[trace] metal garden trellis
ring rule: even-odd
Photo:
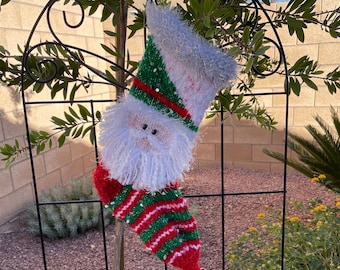
[[[80,51],[96,57],[107,62],[111,65],[122,69],[130,75],[133,76],[130,72],[120,67],[115,63],[101,56],[81,48],[71,45],[63,43],[58,37],[54,31],[50,19],[50,13],[54,4],[59,0],[50,0],[44,7],[35,22],[28,37],[23,56],[21,74],[21,86],[24,90],[24,76],[27,75],[34,81],[42,83],[46,83],[57,76],[57,71],[48,79],[39,78],[30,71],[27,65],[28,58],[32,51],[42,46],[51,45],[56,45],[61,46],[77,61],[106,81],[115,86],[120,86],[116,82],[109,79],[95,69],[88,65],[73,52]],[[219,198],[221,201],[221,226],[222,230],[221,251],[222,269],[226,269],[226,264],[225,257],[226,253],[225,248],[225,198],[228,196],[240,196],[270,194],[282,194],[283,200],[282,235],[281,248],[282,246],[281,259],[281,268],[284,269],[285,222],[286,202],[286,181],[287,167],[286,160],[283,165],[284,169],[282,185],[282,189],[276,190],[255,192],[229,193],[225,191],[224,174],[224,151],[223,147],[224,139],[224,130],[222,123],[220,132],[221,138],[221,192],[217,194],[191,195],[186,197],[195,198],[201,197],[208,198]],[[73,204],[92,203],[101,204],[100,200],[95,200],[48,202],[40,202],[39,200],[34,161],[30,138],[30,130],[27,109],[29,106],[41,104],[72,103],[85,103],[90,105],[92,115],[94,115],[94,103],[102,103],[111,102],[114,100],[77,100],[51,101],[47,100],[37,101],[26,101],[25,93],[22,90],[22,98],[24,113],[27,138],[34,191],[40,229],[41,250],[44,268],[48,270],[48,264],[46,258],[44,240],[42,232],[42,226],[40,214],[40,206],[52,204]],[[265,74],[255,70],[254,71],[263,76],[271,76],[283,65],[287,82],[287,67],[284,50],[279,36],[268,14],[261,4],[259,0],[251,0],[248,5],[252,5],[255,11],[256,17],[261,10],[269,22],[274,33],[276,41],[266,38],[279,52],[279,58],[278,63],[273,71]],[[46,14],[49,30],[55,41],[47,41],[32,45],[31,41],[37,27],[41,20]],[[282,92],[268,93],[257,93],[252,95],[264,96],[265,95],[283,95],[286,97],[285,118],[285,139],[284,150],[285,158],[287,155],[288,112],[289,91],[286,83]],[[85,12],[80,1],[75,0],[81,11],[81,18],[78,24],[72,25],[67,21],[66,11],[63,11],[63,19],[66,26],[72,28],[76,28],[83,24],[85,17]],[[105,230],[103,226],[103,245],[106,270],[109,268]],[[98,161],[98,149],[96,137],[96,132],[94,131],[94,139],[95,157]],[[43,64],[47,62],[54,64],[52,59],[43,59],[39,64]],[[95,119],[92,117],[93,129],[95,129]],[[222,121],[224,112],[221,110],[220,114]],[[254,31],[255,25],[250,30]],[[102,213],[102,222],[103,220],[103,211]]]

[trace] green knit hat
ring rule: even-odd
[[[191,130],[197,131],[205,111],[218,90],[229,85],[230,81],[234,78],[236,71],[236,64],[229,56],[213,46],[200,36],[194,32],[191,26],[182,20],[181,16],[176,10],[172,9],[168,6],[158,6],[149,0],[146,7],[147,23],[150,33],[148,40],[147,46],[136,77],[133,81],[133,85],[130,92],[133,97],[143,102],[164,114],[179,121]]]
[[[148,105],[153,107],[157,110],[170,117],[183,121],[183,124],[192,130],[197,132],[198,128],[191,119],[191,114],[186,110],[181,97],[179,97],[175,86],[169,78],[166,69],[159,51],[156,47],[150,34],[143,58],[140,64],[138,72],[136,77],[133,81],[133,85],[130,90],[130,94],[136,98],[144,102]]]

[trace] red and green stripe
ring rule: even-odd
[[[138,191],[133,189],[131,185],[122,186],[121,192],[115,196],[107,206],[113,210],[113,213],[117,218],[125,221],[146,245],[147,249],[154,253],[160,259],[167,262],[174,260],[183,253],[189,252],[190,250],[199,248],[199,237],[195,220],[188,208],[186,201],[182,196],[181,192],[176,188],[170,188],[160,192],[150,193],[143,190]]]

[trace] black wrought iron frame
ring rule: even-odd
[[[66,49],[68,53],[83,65],[96,74],[108,83],[121,88],[125,88],[125,86],[119,85],[114,81],[110,80],[80,59],[72,50],[75,50],[87,53],[107,62],[111,65],[122,69],[131,76],[135,76],[127,70],[119,66],[114,62],[94,53],[75,46],[63,43],[58,37],[54,31],[50,21],[50,13],[54,4],[59,0],[49,0],[42,10],[35,22],[28,37],[23,56],[21,74],[21,88],[24,89],[24,79],[25,73],[37,82],[46,83],[47,81],[43,79],[35,77],[31,72],[27,66],[27,61],[29,56],[32,51],[41,46],[48,45],[59,45]],[[283,95],[286,97],[285,114],[285,131],[284,150],[285,160],[283,166],[283,184],[282,189],[269,191],[230,193],[225,192],[224,171],[224,151],[223,147],[224,141],[224,130],[222,121],[220,133],[221,139],[221,193],[215,194],[191,195],[186,197],[194,198],[205,197],[215,197],[221,199],[221,209],[222,247],[221,251],[222,265],[222,269],[226,269],[225,232],[225,198],[228,196],[240,196],[270,194],[283,194],[282,220],[281,263],[281,269],[284,269],[285,231],[286,200],[287,186],[287,163],[286,159],[287,155],[288,117],[289,95],[288,83],[284,83],[283,92],[246,94],[245,95],[259,96],[270,95]],[[26,132],[27,136],[30,162],[34,192],[40,230],[41,250],[44,268],[47,269],[48,265],[46,259],[44,239],[42,231],[40,211],[40,207],[44,205],[55,204],[72,204],[95,203],[102,204],[99,200],[68,201],[52,202],[40,202],[39,200],[34,161],[30,138],[30,129],[28,119],[28,106],[42,104],[73,103],[85,103],[90,105],[92,115],[94,115],[94,104],[111,102],[114,101],[110,99],[104,100],[76,100],[70,101],[66,100],[62,101],[26,101],[26,97],[24,91],[22,91],[22,98]],[[268,14],[259,0],[251,0],[248,5],[252,5],[256,13],[262,11],[269,23],[275,35],[276,41],[272,39],[266,38],[279,52],[279,60],[277,65],[272,72],[265,74],[258,73],[263,76],[272,76],[282,65],[285,72],[286,82],[288,81],[288,73],[284,50],[280,37]],[[47,42],[42,42],[32,46],[31,41],[37,27],[44,15],[46,15],[49,29],[55,41]],[[76,28],[82,25],[85,18],[85,13],[80,1],[75,0],[81,11],[81,18],[78,24],[72,25],[67,20],[66,12],[63,10],[63,19],[66,26],[72,28]],[[109,269],[105,229],[103,225],[103,245],[106,269]],[[98,160],[98,153],[97,138],[94,139],[95,158]],[[224,111],[220,110],[221,121],[224,119]],[[42,60],[41,64],[47,61],[54,64],[52,59]],[[93,127],[95,130],[95,121],[93,117]],[[102,209],[102,223],[104,225]],[[254,31],[255,27],[254,25],[251,31]],[[163,268],[167,269],[166,264]],[[146,36],[144,30],[144,38]],[[55,72],[54,79],[57,73]]]

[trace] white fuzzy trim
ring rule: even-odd
[[[99,141],[103,147],[102,154],[102,161],[104,166],[108,169],[110,178],[117,179],[121,184],[125,185],[132,184],[134,189],[139,190],[145,189],[151,192],[153,192],[163,189],[167,186],[183,179],[183,173],[189,169],[192,156],[191,151],[194,145],[195,132],[189,129],[181,122],[165,115],[130,95],[125,100],[107,108],[100,126],[101,130]],[[160,131],[155,136],[150,133],[155,128]],[[148,125],[148,130],[141,129],[144,123]],[[143,143],[144,138],[146,140],[145,149]]]

